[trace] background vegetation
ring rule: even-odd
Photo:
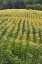
[[[16,9],[20,8],[33,9],[42,10],[42,0],[0,0],[0,9],[7,9],[18,8]],[[37,5],[36,6],[36,4],[37,4]],[[39,7],[39,5],[40,5],[40,6]]]

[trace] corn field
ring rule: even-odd
[[[42,64],[42,11],[32,10],[17,9],[12,9],[14,10],[0,10],[0,64]]]

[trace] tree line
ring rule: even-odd
[[[19,9],[19,8],[27,8],[28,9],[30,8],[30,9],[33,9],[34,7],[37,7],[37,6],[34,6],[34,5],[38,5],[38,9],[40,4],[40,9],[42,9],[42,0],[0,0],[0,9],[14,9],[14,8]],[[34,6],[34,7],[33,6]],[[36,8],[35,8],[36,9]]]

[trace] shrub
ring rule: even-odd
[[[3,10],[3,6],[0,6],[0,10]]]
[[[27,9],[39,10],[42,10],[42,5],[41,4],[38,4],[34,5],[27,5],[26,8]]]

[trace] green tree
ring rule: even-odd
[[[6,9],[7,7],[7,2],[8,1],[4,0],[2,3],[3,8]]]
[[[28,0],[28,4],[33,4],[33,0]]]
[[[20,9],[21,8],[25,8],[24,1],[20,1],[19,4]]]

